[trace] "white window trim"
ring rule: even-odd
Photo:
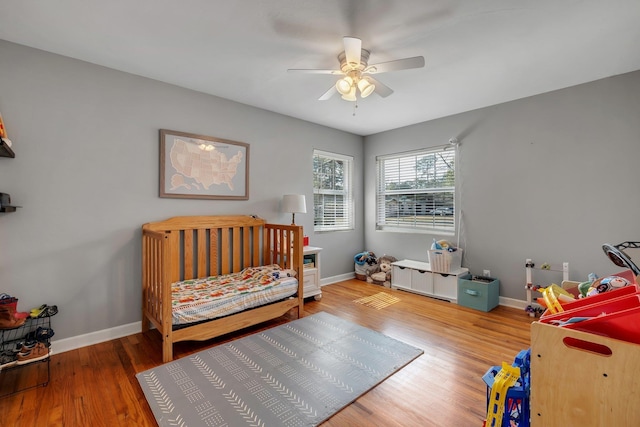
[[[445,235],[455,235],[457,230],[455,217],[459,214],[456,208],[457,190],[457,173],[458,155],[457,150],[453,150],[448,146],[437,146],[423,149],[377,156],[376,161],[376,230],[383,231],[401,233],[419,233]],[[397,190],[390,192],[384,192],[385,183],[382,183],[384,171],[384,162],[390,160],[407,158],[430,154],[444,153],[453,154],[454,165],[453,170],[454,185],[435,189],[401,190]],[[417,224],[413,226],[387,223],[385,221],[387,213],[380,211],[386,209],[383,199],[385,195],[394,194],[404,194],[421,194],[452,193],[452,206],[454,214],[446,222],[447,226],[438,226],[438,222],[442,225],[443,221],[438,220],[437,215],[432,215],[433,219],[432,225],[423,225]]]
[[[314,167],[313,173],[314,175],[314,186],[313,190],[314,196],[314,232],[342,231],[346,231],[355,229],[355,219],[353,191],[353,179],[354,157],[337,153],[314,149],[313,154],[313,159],[317,156],[324,157],[335,160],[340,160],[344,162],[345,166],[344,187],[345,191],[335,190],[320,190],[315,187],[315,176],[316,172]],[[315,225],[315,194],[341,194],[345,196],[344,207],[347,218],[345,225]]]

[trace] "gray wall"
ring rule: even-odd
[[[0,191],[11,194],[13,204],[24,207],[16,212],[0,214],[0,291],[19,297],[19,309],[26,311],[43,303],[57,304],[60,311],[54,321],[55,339],[66,338],[140,321],[141,227],[143,223],[180,215],[237,214],[257,214],[271,221],[289,223],[291,214],[279,213],[279,203],[284,193],[306,193],[308,209],[312,213],[312,150],[316,148],[354,156],[356,172],[362,170],[362,137],[350,134],[144,78],[6,42],[0,41],[0,107],[16,155],[16,159],[0,158]],[[250,197],[248,201],[216,201],[158,198],[160,128],[207,135],[250,143]],[[297,214],[296,223],[303,225],[313,245],[324,247],[322,277],[330,277],[354,271],[352,257],[363,248],[363,184],[361,174],[356,174],[355,187],[358,228],[352,232],[313,234],[313,214]]]
[[[310,236],[312,245],[324,247],[322,277],[327,278],[353,272],[353,255],[365,249],[402,258],[426,259],[426,250],[434,235],[386,233],[375,231],[375,156],[444,144],[454,135],[460,139],[458,207],[463,213],[460,241],[465,250],[464,264],[477,274],[487,267],[501,280],[501,296],[524,300],[524,260],[531,257],[539,263],[570,261],[571,279],[583,280],[590,271],[603,275],[619,270],[602,255],[601,244],[640,239],[637,167],[640,150],[640,71],[612,78],[366,137],[364,146],[360,137],[207,95],[14,44],[0,40],[0,110],[17,155],[15,159],[0,158],[0,191],[11,193],[14,204],[24,206],[15,213],[0,214],[0,290],[20,297],[19,309],[27,310],[43,303],[56,304],[61,308],[54,324],[57,340],[140,321],[140,228],[143,223],[179,215],[218,214],[257,214],[271,221],[288,222],[290,216],[279,212],[279,201],[283,193],[304,193],[312,203],[312,148],[352,155],[355,159],[356,229],[352,232],[313,234],[311,213],[295,217]],[[250,143],[250,199],[246,201],[213,201],[158,198],[158,130],[162,128],[203,134]]]
[[[375,231],[375,160],[378,155],[446,144],[451,137],[457,136],[461,142],[457,181],[458,209],[463,215],[460,235],[450,238],[455,242],[459,239],[465,251],[463,263],[475,275],[486,269],[501,280],[501,296],[525,300],[525,259],[530,258],[539,264],[569,262],[571,280],[585,280],[590,271],[602,276],[621,270],[607,259],[600,248],[603,243],[616,244],[625,241],[640,241],[640,181],[638,177],[640,154],[640,71],[569,88],[370,136],[365,138],[365,209],[368,214],[365,219],[365,243],[368,250],[404,258],[426,260],[426,250],[435,236],[426,234],[403,234]],[[534,274],[534,283],[545,284],[561,280],[561,274],[541,271]]]

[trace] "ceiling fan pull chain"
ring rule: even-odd
[[[357,99],[354,104],[353,115],[355,118],[356,114],[356,109],[358,108]]]

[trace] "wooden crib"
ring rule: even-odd
[[[142,332],[148,331],[152,324],[161,332],[163,343],[163,363],[173,360],[173,343],[190,340],[202,341],[282,316],[292,309],[296,309],[298,318],[303,316],[303,232],[301,226],[291,225],[267,224],[265,220],[252,216],[189,216],[175,217],[162,221],[144,224],[142,228]],[[297,296],[216,319],[176,328],[172,324],[172,282],[238,272],[245,268],[271,264],[278,264],[282,269],[295,269],[298,282]]]

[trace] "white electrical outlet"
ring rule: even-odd
[[[483,276],[488,277],[492,276],[491,275],[490,270],[486,269],[484,270],[483,271]]]

